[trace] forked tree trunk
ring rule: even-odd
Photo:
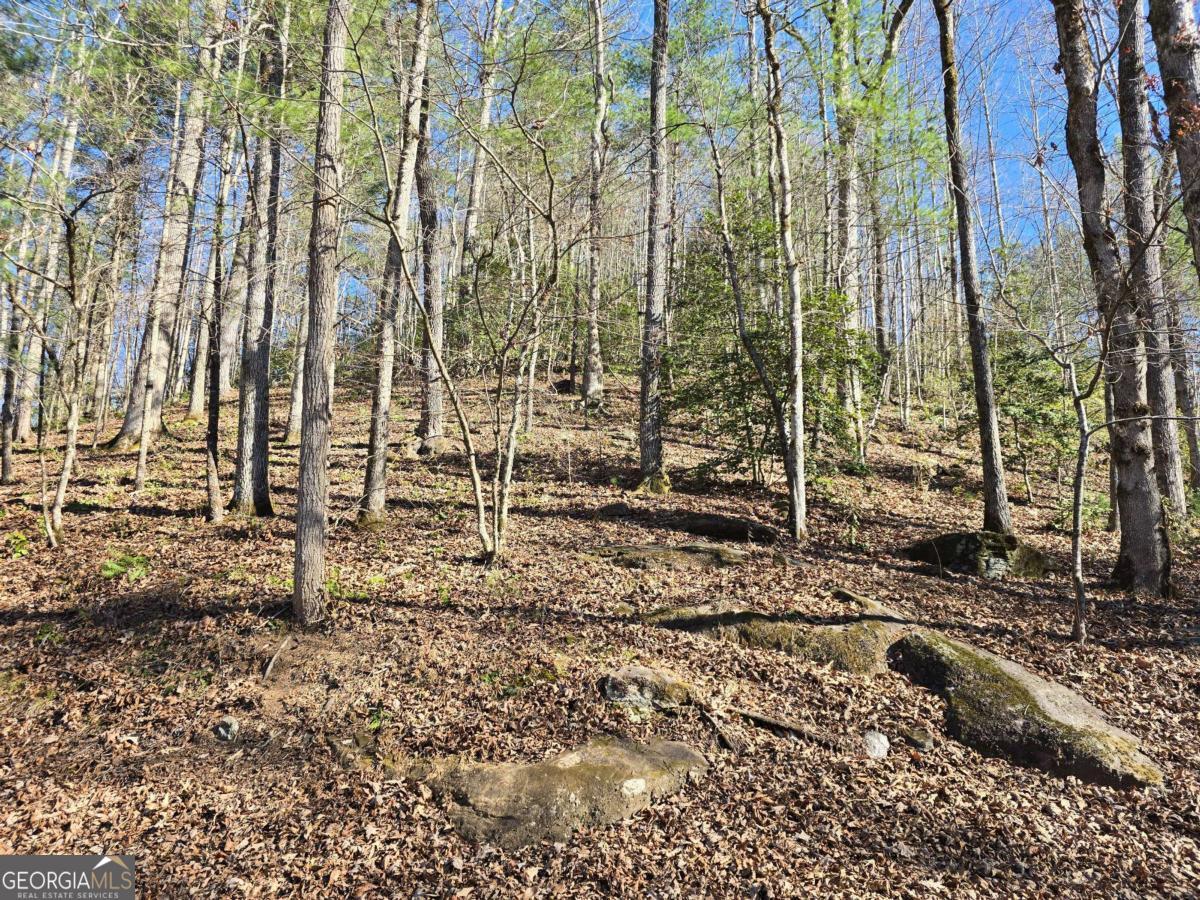
[[[302,429],[297,500],[293,606],[296,619],[305,627],[326,618],[325,557],[328,527],[328,462],[332,413],[332,401],[341,181],[341,131],[344,89],[343,76],[351,5],[350,0],[330,0],[325,29],[314,167],[314,189],[309,246],[309,328],[304,371]]]
[[[975,398],[979,424],[984,491],[984,530],[1011,534],[1012,527],[1004,478],[1003,461],[988,345],[988,337],[978,278],[970,181],[962,149],[959,109],[959,86],[955,47],[955,16],[951,0],[933,0],[939,27],[943,82],[945,126],[951,181],[955,204],[961,277],[967,313]]]
[[[1163,230],[1157,221],[1155,206],[1155,181],[1151,159],[1152,137],[1145,65],[1145,39],[1142,24],[1142,0],[1118,0],[1120,40],[1118,56],[1119,111],[1122,128],[1122,157],[1125,180],[1125,213],[1130,266],[1129,280],[1142,321],[1146,324],[1147,388],[1153,414],[1152,432],[1158,485],[1174,516],[1186,520],[1188,512],[1180,452],[1175,399],[1175,375],[1171,356],[1169,313],[1163,291],[1162,254]]]
[[[1067,88],[1066,144],[1076,176],[1084,246],[1096,288],[1102,327],[1107,331],[1113,410],[1111,431],[1112,451],[1118,474],[1117,500],[1121,527],[1121,549],[1114,576],[1125,588],[1163,596],[1169,591],[1171,558],[1165,519],[1155,474],[1146,383],[1146,364],[1135,302],[1125,285],[1117,242],[1106,216],[1105,167],[1097,130],[1096,69],[1085,24],[1085,0],[1053,0],[1060,53],[1059,62]]]

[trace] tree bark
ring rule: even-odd
[[[325,577],[325,555],[328,527],[328,462],[332,413],[332,400],[341,182],[341,131],[344,88],[343,79],[351,0],[330,0],[325,29],[314,167],[314,188],[309,246],[309,328],[304,372],[302,429],[297,500],[293,606],[295,617],[305,627],[326,618]]]
[[[443,433],[443,383],[437,364],[437,355],[443,352],[444,334],[443,326],[445,301],[439,256],[440,244],[438,199],[430,149],[432,125],[430,111],[428,75],[422,93],[420,134],[415,175],[421,234],[421,256],[423,299],[428,327],[423,329],[423,345],[421,365],[422,391],[422,405],[418,433],[423,448]]]
[[[807,506],[804,443],[804,370],[803,294],[792,226],[792,186],[787,137],[782,122],[783,85],[781,67],[774,45],[775,23],[766,0],[757,0],[757,10],[763,25],[763,37],[768,73],[768,118],[775,150],[779,187],[775,219],[781,247],[789,297],[789,350],[788,439],[785,445],[789,487],[789,521],[793,538],[803,538],[807,530]]]
[[[148,314],[133,382],[133,388],[120,431],[111,443],[115,447],[126,447],[136,438],[139,444],[153,440],[160,431],[163,400],[178,300],[186,274],[185,261],[188,217],[193,204],[203,155],[203,132],[208,82],[214,80],[220,64],[220,54],[215,51],[225,18],[225,0],[210,0],[206,17],[210,26],[197,58],[201,76],[193,81],[184,106],[171,174],[166,195],[158,258],[150,299],[153,315]],[[144,453],[139,445],[139,459]],[[142,428],[143,417],[149,420]]]
[[[1125,183],[1126,236],[1129,247],[1130,283],[1145,330],[1148,396],[1155,417],[1152,423],[1156,473],[1160,490],[1175,517],[1186,520],[1188,512],[1176,418],[1175,376],[1171,357],[1169,311],[1165,302],[1162,267],[1162,228],[1157,221],[1155,197],[1156,181],[1151,160],[1152,137],[1145,65],[1145,39],[1142,24],[1142,0],[1119,0],[1118,104],[1122,130],[1122,155]]]
[[[373,394],[370,432],[362,504],[357,518],[360,525],[375,525],[385,518],[388,446],[390,438],[390,414],[395,355],[396,314],[404,289],[401,275],[402,255],[411,249],[406,246],[410,232],[410,209],[420,137],[420,113],[433,17],[430,0],[417,0],[414,10],[414,41],[412,61],[404,79],[400,153],[388,203],[388,215],[391,221],[388,255],[384,275],[384,291],[380,299],[376,335],[376,377]]]
[[[588,240],[588,284],[587,331],[582,393],[585,410],[603,406],[603,365],[600,332],[600,316],[601,298],[599,272],[600,268],[602,221],[601,195],[608,145],[607,131],[608,89],[605,56],[605,19],[604,0],[589,0],[589,10],[592,23],[592,71],[594,109],[590,141],[590,174]]]
[[[652,490],[663,490],[668,486],[663,463],[663,405],[661,381],[665,334],[665,305],[668,223],[664,185],[663,156],[666,138],[667,71],[670,0],[654,0],[654,22],[651,52],[650,95],[649,181],[647,232],[646,296],[641,354],[639,425],[640,471],[643,483]]]
[[[1190,0],[1149,0],[1149,17],[1170,124],[1170,136],[1176,154],[1182,190],[1182,207],[1188,226],[1189,237],[1195,269],[1200,275],[1200,30],[1197,26],[1194,3]]]
[[[1117,500],[1121,527],[1121,549],[1113,577],[1127,589],[1159,595],[1169,593],[1171,557],[1164,513],[1155,474],[1146,384],[1146,362],[1135,303],[1125,283],[1116,239],[1106,218],[1105,167],[1097,130],[1096,68],[1086,30],[1084,0],[1053,0],[1060,53],[1059,62],[1067,88],[1066,144],[1076,176],[1084,246],[1097,293],[1113,400],[1112,451],[1118,474]]]
[[[987,327],[984,315],[978,277],[970,181],[962,148],[959,108],[959,87],[955,45],[955,15],[951,0],[933,0],[938,21],[943,81],[945,127],[951,179],[956,211],[961,277],[966,305],[975,397],[979,425],[984,491],[984,530],[1011,534],[1012,528],[1004,477],[1002,452],[989,356]]]
[[[269,485],[259,482],[257,459],[268,452],[268,446],[259,446],[260,435],[257,425],[263,403],[269,368],[270,335],[266,315],[268,248],[268,211],[272,163],[269,140],[261,135],[256,141],[247,199],[249,237],[245,323],[242,338],[237,449],[230,510],[245,515],[271,515]]]

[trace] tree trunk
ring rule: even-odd
[[[418,433],[423,447],[443,433],[443,386],[436,356],[443,351],[443,318],[445,302],[439,255],[440,248],[438,202],[434,171],[431,162],[431,122],[428,78],[427,74],[422,94],[420,134],[415,175],[421,233],[421,260],[423,284],[423,302],[428,324],[423,331],[423,347],[421,364],[422,404]]]
[[[1121,528],[1121,551],[1113,576],[1122,585],[1135,591],[1166,596],[1170,585],[1170,550],[1164,514],[1155,474],[1146,384],[1146,363],[1135,302],[1125,286],[1116,239],[1106,218],[1105,167],[1097,130],[1096,71],[1085,23],[1084,0],[1053,0],[1062,69],[1068,96],[1066,134],[1068,153],[1075,169],[1085,250],[1096,287],[1102,327],[1107,333],[1107,355],[1113,400],[1112,449],[1118,472],[1118,500]]]
[[[1146,324],[1147,388],[1154,419],[1152,425],[1156,472],[1161,493],[1174,516],[1186,520],[1188,511],[1180,451],[1175,399],[1175,378],[1171,357],[1169,331],[1169,313],[1163,292],[1162,253],[1162,228],[1158,225],[1155,207],[1155,180],[1151,158],[1152,137],[1145,65],[1145,42],[1142,14],[1143,0],[1119,0],[1118,102],[1122,131],[1122,158],[1124,170],[1126,227],[1130,266],[1129,279],[1141,320]]]
[[[663,466],[663,399],[661,393],[662,364],[665,338],[665,301],[668,227],[664,183],[663,154],[666,137],[667,74],[670,0],[654,0],[654,23],[651,50],[649,162],[649,183],[647,233],[646,297],[641,355],[639,426],[640,472],[643,483],[652,491],[664,491],[669,485]]]
[[[1004,478],[1003,462],[989,354],[987,329],[978,279],[970,180],[962,149],[959,113],[959,86],[955,47],[955,16],[951,0],[934,0],[939,29],[944,95],[944,114],[951,181],[954,194],[962,285],[966,304],[975,396],[979,425],[984,491],[984,530],[1011,534],[1012,527]]]
[[[331,428],[334,351],[334,330],[337,300],[341,169],[341,133],[345,59],[351,0],[330,0],[325,30],[314,167],[314,189],[309,246],[309,329],[305,361],[299,479],[297,489],[296,538],[294,566],[294,616],[305,627],[326,618],[325,557],[328,526],[328,460]]]
[[[246,306],[239,383],[239,409],[236,459],[230,510],[245,515],[271,515],[269,485],[259,483],[257,459],[270,451],[267,446],[259,446],[260,435],[257,424],[265,399],[265,388],[269,370],[270,331],[265,317],[268,255],[268,206],[272,180],[272,158],[269,139],[259,136],[254,150],[252,170],[247,176],[249,182],[247,204],[250,237],[248,254]]]
[[[781,67],[774,45],[775,24],[766,0],[757,0],[757,10],[763,25],[763,37],[768,73],[768,118],[773,138],[779,186],[775,219],[781,247],[789,297],[789,347],[788,440],[785,446],[789,476],[789,521],[793,537],[800,540],[807,532],[807,507],[804,444],[803,299],[797,255],[792,230],[792,187],[787,138],[783,125],[783,87]]]
[[[1157,60],[1170,122],[1170,136],[1176,155],[1181,182],[1183,211],[1187,222],[1194,266],[1200,275],[1200,30],[1197,26],[1194,3],[1190,0],[1149,0],[1149,20],[1157,52]]]
[[[376,377],[373,394],[370,432],[362,503],[358,516],[359,525],[374,525],[385,518],[388,446],[390,438],[390,412],[395,354],[396,314],[403,291],[401,272],[410,229],[410,208],[420,137],[420,114],[432,21],[430,0],[417,0],[414,10],[414,41],[412,63],[405,77],[403,92],[404,103],[401,124],[401,145],[392,192],[388,198],[388,215],[390,222],[389,247],[384,276],[385,289],[380,301],[376,334]]]
[[[165,200],[157,266],[151,291],[152,314],[148,315],[130,398],[121,428],[112,442],[113,447],[126,447],[136,438],[139,442],[139,461],[144,452],[140,444],[151,442],[161,429],[162,407],[178,300],[186,274],[185,261],[188,217],[193,204],[203,155],[203,135],[208,84],[213,83],[219,70],[221,54],[214,51],[225,19],[225,0],[210,0],[206,19],[211,24],[199,53],[200,76],[192,84],[182,113],[173,163]],[[144,417],[148,420],[145,428],[141,425]]]
[[[589,10],[592,23],[593,98],[594,106],[590,144],[590,179],[588,235],[588,285],[587,332],[582,393],[585,410],[603,406],[603,365],[600,336],[600,310],[601,302],[599,272],[600,266],[602,223],[601,195],[607,151],[608,78],[605,61],[605,19],[604,0],[589,0]]]

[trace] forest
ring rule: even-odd
[[[0,0],[0,855],[3,896],[61,898],[46,874],[75,864],[112,897],[1188,897],[1200,883],[1200,32],[1191,0],[405,0]]]

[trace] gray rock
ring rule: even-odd
[[[890,748],[890,742],[886,735],[876,730],[868,730],[862,734],[862,743],[867,756],[873,759],[883,759],[888,755]]]
[[[982,649],[929,632],[913,632],[895,643],[889,650],[889,666],[945,698],[947,730],[951,736],[983,753],[1063,776],[1074,776],[1084,781],[1120,787],[1160,784],[1164,776],[1157,766],[1140,751],[1137,738],[1105,722],[1099,711],[1072,690],[1044,679],[1017,664]]]
[[[668,671],[637,665],[626,665],[608,674],[601,680],[601,690],[605,698],[613,702],[628,705],[639,709],[664,711],[673,710],[688,703],[692,695],[692,689],[687,683]]]
[[[905,554],[911,559],[934,566],[939,570],[978,575],[987,579],[1001,579],[1010,576],[1020,578],[1039,578],[1053,570],[1053,562],[1039,551],[1011,535],[985,531],[949,533],[917,543],[905,549]]]
[[[240,726],[238,720],[232,716],[224,716],[214,728],[214,731],[219,740],[229,742],[236,740],[240,732]]]
[[[932,735],[928,730],[918,727],[906,727],[900,728],[900,734],[909,745],[917,749],[924,751],[928,751],[932,749],[934,745],[934,739]]]
[[[678,791],[691,776],[706,773],[707,762],[701,753],[682,743],[658,740],[642,744],[611,738],[595,738],[582,746],[537,763],[463,764],[430,778],[429,785],[446,802],[450,819],[466,838],[512,849],[545,840],[565,841],[578,828],[605,825],[625,819],[648,807],[653,801]]]

